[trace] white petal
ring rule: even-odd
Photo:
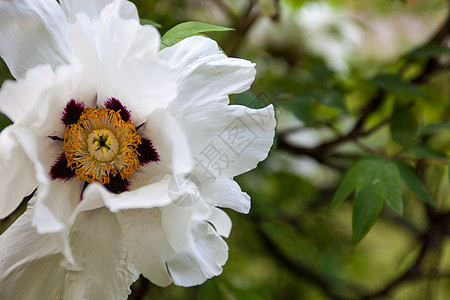
[[[36,207],[33,219],[32,224],[40,234],[52,234],[59,249],[64,255],[69,262],[74,263],[73,255],[69,245],[69,238],[68,233],[71,223],[70,217],[80,200],[84,182],[71,182],[51,181],[46,184],[40,185],[35,195],[36,201]]]
[[[170,76],[169,67],[156,56],[160,46],[160,34],[153,26],[141,26],[137,19],[126,19],[120,18],[122,1],[116,1],[104,9],[101,14],[99,26],[99,38],[98,43],[100,62],[100,75],[101,79],[98,91],[98,105],[102,105],[107,98],[114,97],[121,101],[127,108],[131,110],[134,124],[142,124],[156,107],[166,107],[176,94],[176,87]]]
[[[265,158],[273,142],[275,120],[272,106],[263,109],[255,110],[239,106],[227,106],[229,94],[241,92],[248,89],[256,73],[253,63],[245,60],[230,58],[221,53],[215,42],[203,37],[193,37],[184,40],[174,46],[163,49],[160,53],[160,57],[166,60],[173,67],[172,74],[179,86],[177,98],[169,105],[168,109],[183,129],[188,137],[192,152],[198,168],[206,175],[212,178],[223,177],[232,177],[247,171],[255,167],[257,163]]]
[[[79,201],[83,184],[80,182],[65,182],[51,181],[48,175],[51,166],[59,155],[60,151],[57,146],[53,144],[51,139],[37,136],[29,130],[18,127],[14,127],[14,134],[28,158],[33,164],[33,169],[35,173],[35,177],[39,183],[39,187],[34,197],[36,198],[36,206],[32,224],[40,234],[54,234],[55,242],[61,251],[69,261],[73,261],[72,255],[68,246],[67,225],[70,214],[73,210]]]
[[[119,213],[117,217],[124,233],[124,240],[129,253],[129,258],[134,265],[136,269],[140,271],[143,275],[153,283],[160,286],[166,286],[173,282],[166,267],[166,261],[173,255],[173,251],[169,246],[161,227],[161,216],[158,209],[152,210],[131,210]]]
[[[185,250],[191,239],[189,232],[191,231],[191,219],[193,212],[193,207],[180,207],[173,204],[161,208],[162,223],[162,227],[164,232],[171,247],[177,253]]]
[[[171,203],[168,193],[168,185],[172,177],[173,176],[166,176],[163,178],[155,182],[143,186],[137,189],[123,192],[119,194],[112,193],[103,186],[98,184],[90,184],[86,189],[83,195],[83,202],[91,202],[91,198],[101,199],[105,206],[108,207],[111,212],[117,212],[121,210],[132,209],[147,209],[164,206]],[[88,208],[85,203],[78,209],[88,210],[97,208],[96,205]],[[98,199],[97,203],[101,203]]]
[[[222,177],[233,177],[239,175],[255,168],[258,163],[266,158],[273,143],[275,132],[275,127],[276,123],[273,106],[271,105],[261,109],[252,109],[245,107],[232,105],[228,120],[232,120],[221,133],[220,138],[225,146],[230,150],[229,154],[235,157],[235,163],[232,163],[229,169],[224,171]]]
[[[188,136],[194,159],[196,163],[196,175],[200,176],[202,174],[211,178],[231,178],[248,171],[256,167],[257,163],[265,159],[273,143],[275,122],[273,107],[270,105],[262,109],[251,109],[243,106],[235,105],[224,107],[215,106],[211,105],[208,112],[200,111],[192,115],[192,120],[196,120],[196,123],[190,121],[189,126],[186,119],[182,124]],[[203,119],[198,121],[201,114]]]
[[[48,176],[49,169],[44,162],[57,157],[57,147],[53,145],[48,141],[41,139],[37,136],[30,130],[20,127],[13,125],[13,133],[18,142],[30,161],[34,163],[35,176],[40,184],[46,184],[50,180]]]
[[[167,261],[167,266],[175,284],[182,286],[191,286],[203,283],[207,279],[219,275],[222,271],[222,267],[228,258],[228,246],[224,241],[207,222],[195,224],[192,231],[193,238],[187,249],[183,252],[178,254],[171,260]]]
[[[211,201],[214,205],[219,207],[230,208],[238,212],[243,213],[248,213],[251,205],[250,198],[245,192],[242,192],[238,184],[234,180],[230,179],[223,178],[219,178],[209,184],[204,186],[203,191],[204,197]]]
[[[99,19],[102,10],[109,4],[114,0],[98,0],[94,1],[90,0],[61,0],[60,2],[62,7],[69,19],[73,22],[75,22],[76,16],[77,14],[82,13],[86,14],[91,20],[95,21]],[[138,19],[137,11],[134,5],[127,1],[121,3],[120,17],[125,18],[131,18]]]
[[[214,208],[212,213],[210,217],[209,216],[208,221],[212,223],[218,234],[224,237],[228,237],[231,231],[232,225],[232,223],[230,217],[222,210],[218,208]]]
[[[25,74],[26,70],[40,64],[50,64],[53,68],[66,62],[67,47],[64,41],[64,34],[68,26],[68,22],[66,17],[57,2],[53,0],[43,0],[39,1],[31,0],[16,0],[12,1],[0,1],[0,54],[7,64],[12,74],[16,78],[22,77]]]
[[[49,65],[42,65],[35,68],[31,69],[26,73],[24,78],[17,81],[8,81],[4,82],[0,90],[0,111],[5,114],[14,122],[19,122],[39,101],[41,93],[50,87],[51,87],[54,81],[54,73]]]
[[[81,212],[95,210],[104,206],[104,202],[102,193],[109,193],[104,186],[97,183],[92,183],[87,186],[82,195],[82,201],[77,205],[75,209],[70,216],[69,221],[70,227],[76,220],[76,219]]]
[[[31,200],[26,212],[15,221],[0,237],[0,299],[28,299],[32,300],[49,299],[60,299],[64,274],[64,270],[60,265],[64,258],[59,253],[51,235],[39,235],[30,224],[33,213],[32,201]]]
[[[59,224],[69,224],[69,218],[81,200],[81,193],[85,182],[74,180],[68,181],[53,180],[44,185],[40,185],[36,193],[36,196],[38,200],[36,210],[38,211],[42,209],[42,222],[39,221],[38,214],[33,222],[40,233],[54,233],[60,231],[55,228],[53,230],[49,227],[44,226],[44,224],[52,219],[50,216],[46,217],[44,216],[48,213],[52,214],[54,220],[58,220]],[[45,208],[40,207],[41,203]]]
[[[84,299],[126,299],[130,291],[129,286],[139,277],[134,269],[129,266],[126,260],[126,253],[122,238],[122,234],[120,226],[115,215],[111,213],[105,208],[101,208],[96,210],[83,212],[79,214],[73,226],[70,234],[71,244],[75,258],[76,266],[67,265],[66,278],[64,285],[64,294],[63,299],[73,300]]]
[[[64,127],[61,122],[61,118],[64,108],[69,100],[74,99],[85,102],[88,105],[95,103],[96,90],[91,82],[92,77],[83,74],[90,70],[85,70],[79,65],[74,64],[70,66],[65,65],[57,68],[54,73],[48,65],[39,66],[28,71],[25,77],[14,82],[10,81],[5,82],[0,91],[0,111],[4,112],[14,121],[15,125],[19,125],[33,130],[36,134],[48,136],[54,135],[63,136],[64,132]]]
[[[141,130],[143,136],[151,139],[156,150],[160,156],[160,160],[156,165],[166,166],[165,170],[170,174],[177,175],[191,172],[193,166],[191,154],[188,140],[183,130],[174,118],[166,111],[162,109],[156,109],[149,117],[146,123]],[[148,164],[149,173],[156,174],[151,170],[155,164]]]
[[[0,219],[4,218],[7,216],[18,206],[25,196],[31,194],[38,184],[35,174],[33,163],[29,160],[27,156],[13,134],[11,134],[13,127],[9,126],[0,133]]]
[[[184,40],[171,47],[166,48],[161,51],[159,56],[170,64],[172,68],[172,75],[175,79],[178,85],[178,95],[175,101],[171,102],[170,109],[175,115],[189,114],[192,111],[197,111],[202,109],[209,103],[223,100],[226,95],[243,92],[249,88],[254,79],[256,72],[254,64],[246,60],[226,57],[219,49],[217,43],[210,39],[199,36],[194,36]],[[224,102],[228,103],[227,98]]]
[[[77,17],[76,23],[71,26],[67,33],[67,41],[71,50],[71,55],[69,58],[72,67],[76,67],[80,64],[80,73],[82,73],[82,77],[78,76],[65,76],[70,78],[68,82],[70,83],[70,79],[77,84],[76,90],[71,91],[69,99],[64,99],[67,103],[71,98],[85,103],[87,107],[94,107],[96,104],[98,81],[102,79],[99,76],[99,63],[98,52],[96,42],[96,36],[95,28],[90,19],[85,15],[82,14]]]
[[[42,205],[38,205],[35,210],[35,214],[33,218],[32,225],[34,227],[36,227],[37,232],[40,234],[53,233],[57,232],[61,232],[65,227],[62,222],[55,217],[46,206]]]
[[[30,300],[53,299],[61,299],[62,293],[62,280],[64,275],[63,270],[60,265],[63,259],[62,255],[52,255],[50,256],[45,256],[34,260],[26,264],[19,266],[12,271],[0,278],[0,298],[3,299],[19,300],[24,299]]]

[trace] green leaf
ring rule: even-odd
[[[403,180],[410,189],[420,197],[423,201],[432,206],[436,208],[436,205],[430,196],[425,186],[419,177],[414,168],[400,161],[394,161],[397,167]]]
[[[302,97],[308,98],[307,97],[311,98],[324,105],[333,107],[338,108],[344,111],[348,110],[347,109],[345,101],[345,97],[344,93],[337,88],[327,88],[321,87],[319,88],[315,88],[311,89],[301,92]]]
[[[334,107],[344,110],[342,111],[346,111],[347,109],[345,102],[345,95],[340,91],[336,89],[331,89],[327,91],[323,93],[322,93],[321,97],[317,97],[317,99],[316,100],[325,105]]]
[[[450,48],[436,44],[432,44],[430,45],[426,45],[418,48],[408,54],[408,56],[415,57],[422,57],[424,58],[435,57],[443,55],[450,54]]]
[[[422,145],[412,145],[414,146],[410,146],[406,147],[407,150],[413,153],[417,156],[423,158],[447,158],[446,154]]]
[[[143,25],[151,25],[158,28],[162,28],[162,25],[154,21],[149,19],[141,18],[140,20],[140,24]]]
[[[421,136],[431,134],[437,131],[446,130],[450,130],[450,122],[442,122],[440,123],[433,123],[429,124],[422,129],[420,133]]]
[[[388,206],[395,211],[398,215],[403,215],[403,203],[401,185],[401,176],[399,171],[395,163],[391,161],[381,162],[380,161],[377,176],[374,180],[375,181],[379,178],[379,188],[376,192],[380,192],[382,196],[385,200]]]
[[[356,188],[361,181],[364,174],[364,168],[357,162],[344,174],[338,188],[331,201],[330,208],[328,209],[328,213],[332,213],[336,208],[344,202]]]
[[[354,164],[344,176],[333,198],[329,211],[331,212],[339,205],[356,189],[356,194],[354,202],[352,222],[353,234],[353,242],[355,245],[360,242],[377,220],[382,208],[384,199],[387,205],[400,215],[403,215],[403,204],[401,186],[401,178],[399,170],[393,162],[378,157],[362,159]]]
[[[414,94],[421,97],[426,98],[426,94],[419,89],[418,87],[411,83],[404,80],[397,76],[391,75],[380,75],[373,79],[372,78],[372,82],[379,86],[381,88],[388,92],[396,94]]]
[[[289,101],[286,105],[290,110],[299,120],[303,121],[306,125],[311,126],[313,126],[313,116],[312,118],[313,106],[314,101],[312,98],[305,96],[301,95],[296,97],[291,101]]]
[[[393,139],[401,144],[406,145],[410,144],[414,141],[418,134],[418,130],[419,126],[415,115],[412,110],[409,106],[403,106],[395,105],[394,110],[392,114],[390,125],[391,133]]]
[[[370,186],[378,183],[376,182],[366,182],[360,185],[357,190],[353,209],[352,225],[353,235],[353,245],[357,245],[364,237],[375,223],[378,217],[381,212],[383,205],[383,198],[379,194],[373,193],[373,188]]]
[[[161,41],[161,47],[163,48],[171,46],[175,44],[188,37],[201,34],[206,32],[229,31],[234,30],[234,29],[205,23],[201,22],[185,22],[179,24],[175,26],[169,30],[162,36]]]
[[[350,195],[356,188],[363,179],[367,169],[370,165],[370,160],[362,160],[355,163],[344,175],[335,194],[334,195],[329,209],[329,213],[333,212],[342,202],[350,196]]]
[[[220,289],[214,281],[208,281],[203,284],[201,289],[200,292],[201,297],[199,298],[206,299],[225,299],[222,296]]]
[[[391,161],[386,161],[383,159],[371,159],[366,161],[366,173],[357,188],[353,211],[352,225],[353,231],[353,241],[354,245],[358,244],[375,223],[382,209],[383,200],[385,200],[388,206],[392,208],[398,215],[403,215],[403,205],[401,189],[401,179],[400,174],[395,164]]]

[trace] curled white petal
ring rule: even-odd
[[[214,202],[215,205],[219,207],[230,208],[241,213],[248,213],[251,205],[250,198],[245,192],[242,192],[240,187],[234,180],[225,178],[219,178],[204,187],[204,196]]]
[[[187,125],[182,128],[187,128],[191,147],[195,163],[195,174],[198,176],[205,176],[212,179],[221,178],[231,178],[248,171],[256,167],[258,163],[266,158],[273,143],[275,123],[274,112],[272,104],[262,109],[252,109],[238,105],[231,105],[223,108],[217,106],[210,108],[209,114],[196,124],[191,125],[196,127],[195,130]],[[192,120],[199,120],[198,112],[192,115]]]
[[[178,254],[172,259],[167,262],[167,266],[175,284],[182,286],[191,286],[203,283],[205,280],[218,275],[222,272],[222,267],[228,258],[228,247],[226,243],[207,222],[201,223],[193,224],[192,232],[193,238],[190,242],[186,250]]]
[[[231,232],[232,224],[230,217],[222,210],[217,208],[214,208],[211,215],[208,219],[208,220],[214,227],[217,233],[222,236],[227,238]]]
[[[159,56],[169,64],[172,68],[172,75],[177,82],[179,91],[178,96],[169,109],[176,115],[186,113],[200,109],[208,108],[204,105],[213,104],[217,101],[221,101],[223,97],[231,94],[243,92],[249,88],[254,79],[256,72],[254,64],[246,60],[234,58],[228,58],[220,51],[216,42],[210,39],[199,36],[187,38],[171,47],[167,47],[160,52]]]
[[[25,196],[31,194],[38,184],[35,174],[33,163],[29,160],[27,156],[13,134],[10,134],[14,129],[10,126],[3,130],[0,134],[0,219],[4,218],[7,216],[18,206]],[[17,184],[18,181],[22,184]]]

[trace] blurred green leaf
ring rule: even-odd
[[[242,105],[252,108],[260,108],[255,106],[255,105],[259,104],[254,100],[258,97],[250,90],[239,94],[233,95],[234,102],[231,104]]]
[[[371,81],[381,88],[388,92],[396,94],[413,94],[425,98],[426,94],[420,90],[417,86],[409,82],[405,81],[398,76],[392,75],[381,75],[376,77]]]
[[[447,169],[448,173],[447,171],[448,175],[447,173],[448,177],[449,184],[450,182],[450,159],[447,165]]]
[[[169,47],[177,43],[186,38],[203,33],[208,32],[227,31],[231,31],[235,29],[204,23],[202,22],[185,22],[179,24],[175,26],[169,30],[162,36],[161,41],[161,48]]]
[[[162,25],[154,21],[149,19],[141,18],[140,20],[140,24],[143,25],[151,25],[155,27],[160,28],[162,27]]]
[[[312,58],[310,58],[308,62],[310,71],[310,75],[318,82],[316,83],[324,84],[331,79],[333,79],[334,73],[327,65],[323,58],[315,57]]]
[[[259,294],[258,291],[250,291],[234,289],[233,291],[233,295],[237,298],[234,299],[241,300],[239,299],[246,300],[264,300],[268,299],[264,297]],[[218,299],[216,298],[204,298],[207,299]]]
[[[407,146],[406,149],[414,154],[419,157],[424,158],[447,158],[447,155],[444,153],[430,148],[423,145],[413,145],[411,146]]]
[[[442,55],[446,55],[450,54],[450,48],[437,44],[428,44],[426,45],[418,48],[409,53],[407,56],[414,57],[421,57],[425,58],[441,56]]]
[[[291,101],[287,103],[287,106],[296,117],[307,125],[309,126],[313,126],[313,122],[314,123],[312,114],[313,110],[313,105],[314,101],[311,97],[301,95],[296,97]]]
[[[225,299],[222,294],[219,288],[215,282],[213,281],[207,281],[202,285],[201,294],[202,297],[200,298],[207,299],[215,299],[219,300],[221,299]]]
[[[256,109],[263,108],[271,104],[276,108],[277,106],[278,105],[270,95],[264,92],[259,92],[261,93],[256,94],[249,90],[249,91],[234,95],[234,102],[233,104],[243,105],[252,108]]]
[[[450,122],[438,122],[440,123],[435,123],[429,124],[426,126],[420,131],[420,135],[426,135],[434,133],[437,131],[446,130],[450,130]]]
[[[410,106],[401,106],[396,104],[393,111],[390,124],[391,134],[393,139],[398,142],[404,145],[411,144],[418,135],[418,128],[419,126],[415,115],[412,110]]]
[[[395,163],[398,169],[403,180],[410,189],[420,197],[423,201],[432,206],[436,208],[436,205],[430,196],[425,186],[419,177],[414,168],[408,165],[403,162],[396,160]]]
[[[335,107],[345,111],[346,110],[345,99],[345,95],[340,91],[336,88],[332,88],[324,89],[326,88],[322,89],[312,90],[309,93],[311,97],[312,97],[320,103],[324,105],[329,106]]]
[[[261,224],[263,230],[267,235],[272,240],[278,244],[283,251],[289,256],[300,260],[304,259],[306,250],[299,242],[300,238],[288,225],[279,224],[271,222],[265,222]]]

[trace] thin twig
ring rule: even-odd
[[[255,0],[250,0],[248,7],[242,18],[236,20],[234,25],[235,31],[231,33],[224,45],[225,52],[230,56],[234,56],[237,54],[238,50],[250,29],[255,22],[258,18],[260,14],[259,9]]]

